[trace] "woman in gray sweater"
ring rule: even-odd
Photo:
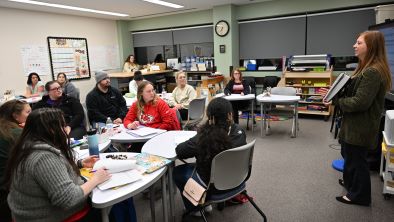
[[[87,202],[87,197],[94,187],[110,178],[110,175],[103,169],[98,170],[90,180],[85,183],[81,180],[79,170],[75,161],[73,151],[69,147],[67,136],[65,129],[66,125],[65,121],[62,115],[62,111],[58,109],[42,108],[32,112],[27,119],[25,127],[13,150],[11,152],[6,172],[6,179],[9,189],[8,201],[14,221],[62,221],[79,213],[85,214],[82,221],[96,221],[100,215],[89,209]],[[82,161],[82,164],[89,165],[93,165],[94,161],[92,157]]]

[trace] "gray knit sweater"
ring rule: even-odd
[[[46,144],[37,144],[32,147],[33,151],[28,157],[25,162],[26,166],[24,175],[20,176],[20,168],[13,177],[9,195],[8,196],[8,202],[11,209],[13,218],[17,221],[62,221],[83,208],[84,204],[86,203],[86,199],[80,186],[83,182],[77,174],[73,170],[67,161],[65,157],[61,154],[59,150]]]

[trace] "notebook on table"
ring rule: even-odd
[[[138,127],[137,129],[133,130],[127,130],[126,132],[134,136],[143,137],[150,136],[156,134],[158,134],[166,132],[166,130],[153,128],[149,127]]]

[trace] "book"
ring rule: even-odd
[[[324,95],[323,101],[328,102],[330,102],[342,89],[350,79],[350,76],[346,75],[345,73],[341,73],[334,82],[329,90],[325,96]]]
[[[136,161],[137,165],[141,167],[145,172],[146,173],[151,173],[165,166],[171,162],[172,161],[163,157],[158,156],[142,152],[142,153],[139,154],[135,156]]]
[[[166,130],[153,128],[149,127],[145,127],[141,126],[134,130],[127,130],[126,132],[134,136],[143,137],[151,135],[158,134],[166,132]]]

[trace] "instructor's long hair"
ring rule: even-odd
[[[233,123],[232,114],[232,106],[230,102],[223,98],[214,98],[209,104],[207,108],[207,113],[208,121],[200,128],[199,132],[200,136],[199,138],[198,145],[202,150],[201,159],[210,160],[219,153],[232,147],[232,144],[229,135]]]

